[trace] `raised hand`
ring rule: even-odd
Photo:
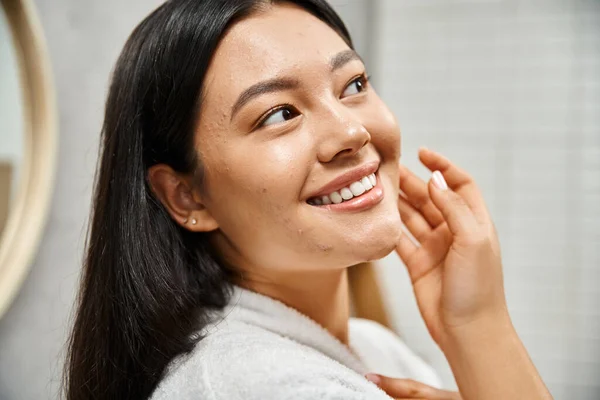
[[[441,346],[449,331],[482,318],[492,321],[504,322],[508,317],[504,292],[502,269],[499,245],[495,229],[479,189],[470,175],[439,154],[427,149],[420,149],[419,154],[420,161],[433,173],[432,178],[427,184],[405,167],[400,165],[400,186],[401,192],[398,202],[403,223],[418,242],[414,243],[408,235],[403,235],[397,246],[397,252],[408,269],[419,308],[432,337]]]
[[[399,209],[404,223],[418,243],[414,243],[408,235],[401,237],[396,249],[408,269],[419,308],[430,333],[446,356],[464,400],[486,399],[493,400],[520,398],[535,399],[552,399],[512,324],[506,307],[500,251],[496,232],[480,192],[472,178],[464,171],[439,154],[422,148],[419,153],[420,161],[433,172],[431,180],[426,184],[405,167],[400,167],[400,184]]]

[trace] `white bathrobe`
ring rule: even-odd
[[[375,322],[352,318],[349,324],[349,347],[343,344],[321,326],[306,316],[276,300],[236,286],[231,302],[204,332],[205,336],[190,354],[178,357],[170,365],[167,373],[153,394],[152,400],[174,399],[215,400],[273,400],[277,399],[308,400],[324,399],[365,400],[391,399],[381,390],[364,377],[365,373],[372,372],[400,378],[411,378],[438,388],[442,384],[433,369],[417,356],[393,333]]]

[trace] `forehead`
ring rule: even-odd
[[[329,69],[329,59],[349,47],[337,32],[316,17],[298,6],[284,3],[266,8],[238,22],[231,27],[223,38],[216,51],[206,76],[206,88],[208,93],[213,92],[210,87],[218,84],[218,92],[224,95],[228,93],[234,96],[249,86],[258,82],[276,77],[303,74],[322,74]]]

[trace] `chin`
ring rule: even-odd
[[[385,221],[386,223],[375,226],[371,229],[363,231],[361,235],[353,239],[351,245],[351,249],[348,254],[352,255],[353,260],[352,264],[355,264],[377,260],[383,258],[395,250],[396,246],[399,241],[402,234],[401,223],[399,219],[392,218],[391,220]]]

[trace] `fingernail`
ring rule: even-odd
[[[432,175],[432,179],[434,184],[438,189],[443,190],[447,190],[448,188],[447,184],[443,176],[440,171],[434,171]]]
[[[381,378],[376,374],[375,374],[370,373],[365,375],[366,379],[367,379],[372,382],[378,385],[381,381]]]

